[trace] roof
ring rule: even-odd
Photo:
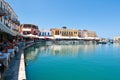
[[[19,26],[30,26],[34,27],[38,29],[38,26],[34,24],[22,24]]]

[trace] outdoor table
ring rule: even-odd
[[[18,46],[15,46],[14,49],[18,54],[19,50]]]
[[[8,64],[10,60],[10,53],[1,53],[0,51],[0,63],[7,67],[8,67]]]
[[[13,58],[15,54],[14,51],[16,50],[12,49],[8,49],[8,51],[6,52],[10,53],[10,57]]]

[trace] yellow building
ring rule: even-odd
[[[74,37],[78,37],[78,30],[71,29],[63,28],[52,28],[51,30],[52,36],[58,35],[61,36]]]

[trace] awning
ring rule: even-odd
[[[24,37],[33,38],[39,38],[39,36],[31,34],[27,34],[29,35],[24,35]]]
[[[5,25],[4,24],[0,22],[0,30],[9,34],[13,36],[16,36],[16,34],[10,29]]]
[[[43,36],[39,36],[39,39],[44,39],[44,37]]]
[[[35,38],[39,38],[39,36],[37,35],[35,35]]]

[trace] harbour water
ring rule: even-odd
[[[92,44],[71,45],[58,45],[54,44],[50,45],[41,44],[37,44],[29,48],[25,49],[24,53],[25,53],[26,68],[26,72],[27,80],[120,80],[120,44],[106,44],[102,45]]]

